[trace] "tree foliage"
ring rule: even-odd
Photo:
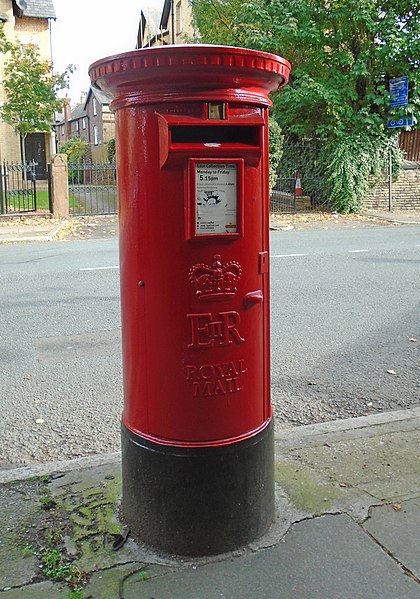
[[[364,159],[374,161],[381,150],[387,151],[389,145],[396,147],[392,139],[396,135],[387,131],[387,119],[398,114],[398,110],[390,110],[389,79],[407,74],[410,84],[410,106],[406,109],[416,115],[420,104],[419,95],[420,77],[419,73],[420,39],[419,0],[245,0],[194,0],[193,14],[203,42],[239,45],[280,54],[293,63],[290,83],[274,95],[273,115],[289,139],[316,139],[327,146],[326,162],[335,150],[346,148],[345,154],[355,157],[362,147]],[[353,202],[355,189],[351,194],[348,183],[341,185],[341,193],[349,210],[361,202]],[[338,168],[338,160],[331,160],[324,165],[330,176],[333,163]],[[360,185],[360,177],[354,177],[354,186]],[[341,167],[336,173],[336,177],[345,175]],[[338,191],[330,199],[337,199]]]
[[[64,100],[57,97],[58,91],[68,87],[68,80],[73,68],[70,64],[63,74],[54,73],[51,62],[41,59],[38,47],[34,45],[24,45],[8,41],[1,26],[0,31],[0,51],[7,56],[5,61],[3,85],[7,99],[1,109],[1,116],[3,121],[12,126],[16,133],[24,137],[28,134],[38,132],[47,132],[51,130],[54,112],[61,110],[64,104]]]
[[[418,17],[420,6],[419,1],[397,0],[255,0],[241,2],[234,0],[196,0],[193,4],[194,17],[204,42],[241,45],[282,55],[293,64],[291,81],[275,98],[275,116],[280,125],[290,133],[323,139],[344,136],[357,130],[377,132],[384,131],[389,113],[389,79],[397,76],[410,75],[412,110],[419,106],[420,21]]]

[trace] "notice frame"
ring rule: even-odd
[[[190,158],[188,162],[189,198],[188,204],[189,238],[200,239],[211,237],[236,238],[243,236],[243,206],[244,184],[244,159],[223,157],[225,158],[206,158],[200,159]]]

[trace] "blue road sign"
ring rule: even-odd
[[[391,79],[389,83],[390,98],[390,102],[391,108],[395,108],[409,105],[408,104],[408,76],[403,76],[393,79]]]
[[[388,128],[396,128],[401,127],[412,126],[413,124],[413,120],[412,116],[408,117],[404,117],[395,119],[389,119],[387,124]]]

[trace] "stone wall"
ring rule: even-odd
[[[420,164],[416,163],[406,163],[403,167],[398,178],[393,180],[392,185],[392,205],[393,209],[420,209]],[[382,183],[373,191],[369,193],[365,200],[365,209],[388,210],[389,206],[389,186],[388,177],[384,176]]]

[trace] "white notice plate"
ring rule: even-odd
[[[237,182],[238,178],[237,163],[228,163],[196,163],[196,231],[196,235],[237,233]]]

